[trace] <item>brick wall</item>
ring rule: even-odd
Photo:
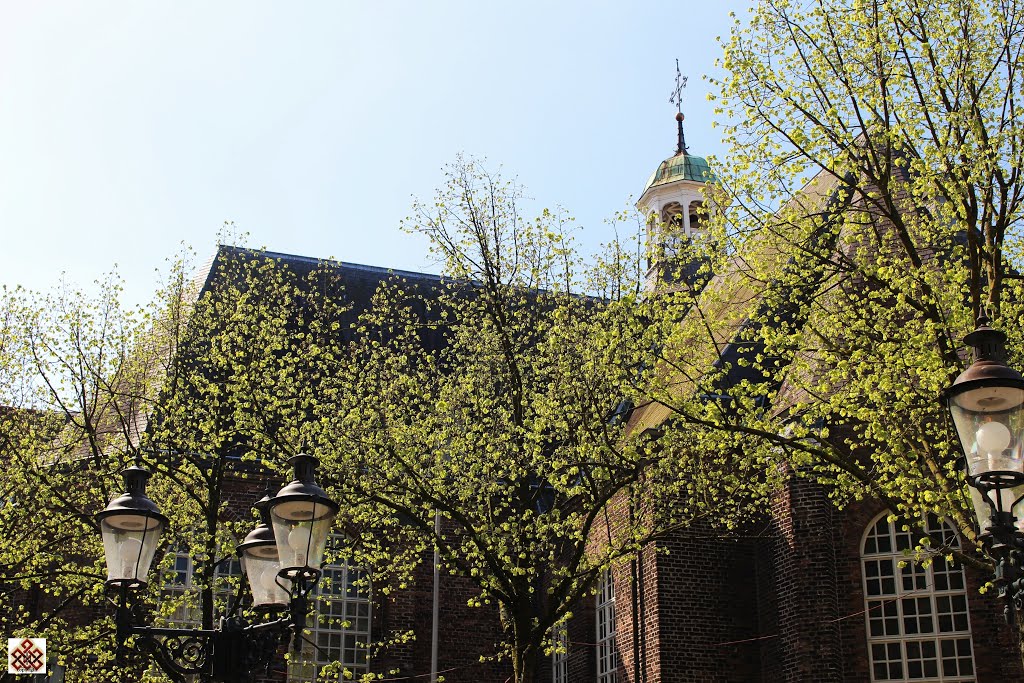
[[[628,562],[615,566],[617,641],[622,662],[620,680],[632,683],[708,682],[725,681],[860,682],[870,680],[860,559],[862,536],[882,507],[876,503],[859,503],[842,510],[835,509],[824,486],[794,477],[775,497],[765,523],[729,537],[705,524],[677,531],[643,551],[635,566]],[[968,593],[978,683],[1024,680],[1016,650],[1016,628],[1003,625],[1002,608],[992,596],[977,593],[986,575],[968,570]],[[577,609],[570,625],[570,682],[594,681],[593,598]]]
[[[447,683],[473,683],[481,681],[504,681],[512,675],[508,660],[496,661],[496,645],[501,639],[499,614],[494,605],[475,608],[466,603],[479,593],[468,579],[441,574],[439,620],[439,667]],[[378,599],[372,634],[374,638],[385,637],[410,630],[415,638],[404,644],[390,646],[371,661],[371,671],[381,673],[395,672],[394,676],[417,676],[417,681],[429,681],[431,649],[432,609],[432,566],[429,560],[417,570],[411,586]],[[488,661],[480,662],[482,656]]]
[[[594,598],[585,600],[573,610],[573,617],[567,624],[568,679],[570,683],[578,681],[583,682],[596,681],[596,654],[594,644],[596,639],[595,604]],[[550,680],[550,660],[545,668],[545,680]]]
[[[649,613],[656,615],[658,666],[650,671],[649,683],[736,683],[758,680],[760,667],[755,560],[758,540],[747,538],[723,538],[723,533],[706,524],[698,524],[678,532],[658,544],[656,589],[649,594]]]
[[[838,620],[840,616],[833,517],[835,510],[824,488],[807,480],[791,477],[773,499],[767,587],[772,607],[762,606],[763,611],[774,611],[775,638],[763,652],[763,665],[777,681],[835,681],[840,679],[843,663]]]

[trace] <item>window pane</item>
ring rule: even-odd
[[[597,679],[598,683],[617,683],[616,671],[618,664],[618,655],[615,644],[615,600],[613,580],[610,570],[605,570],[600,577],[598,589],[596,614],[597,636],[596,649]]]

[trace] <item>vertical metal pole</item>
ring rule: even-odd
[[[439,511],[435,511],[434,527],[435,539],[435,544],[433,560],[433,591],[432,614],[431,655],[431,670],[430,683],[437,683],[438,677],[438,654],[439,632],[439,597],[440,567],[439,544],[438,540],[440,536],[441,526],[441,516]]]
[[[118,595],[118,601],[115,620],[116,634],[116,645],[115,660],[118,665],[124,665],[127,648],[126,643],[129,636],[133,623],[132,619],[133,615],[128,605],[129,588],[126,582],[122,581],[117,585]]]

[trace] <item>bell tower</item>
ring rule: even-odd
[[[681,75],[677,59],[676,87],[670,100],[676,107],[677,145],[675,154],[661,163],[647,182],[636,205],[647,219],[647,235],[648,287],[653,289],[657,284],[667,284],[696,278],[700,263],[682,263],[680,252],[689,242],[703,235],[702,222],[705,213],[704,206],[706,185],[717,182],[705,159],[688,153],[683,126],[684,116],[681,110],[682,91],[686,84],[686,77]]]

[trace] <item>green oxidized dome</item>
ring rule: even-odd
[[[653,187],[680,180],[687,180],[699,182],[717,182],[705,158],[685,154],[678,154],[663,161],[649,179],[644,188],[644,192]]]

